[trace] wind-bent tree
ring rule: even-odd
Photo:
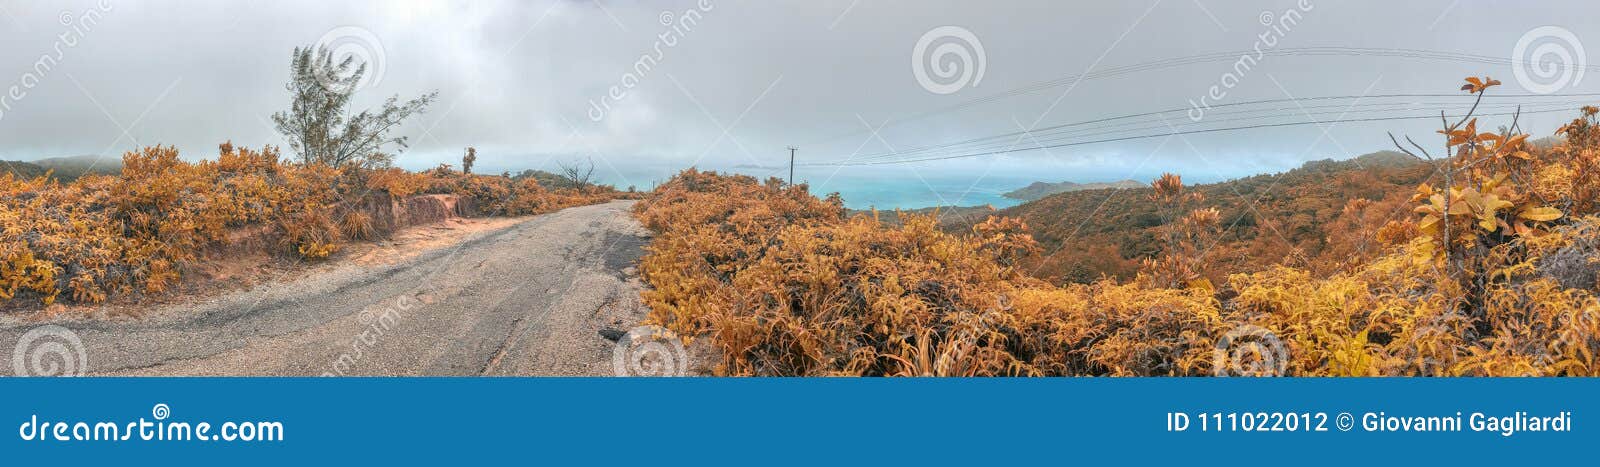
[[[351,165],[367,168],[387,166],[392,162],[392,155],[384,152],[383,147],[393,144],[402,149],[407,147],[407,137],[390,137],[389,132],[412,115],[422,113],[437,97],[436,90],[400,104],[398,95],[388,98],[378,110],[367,109],[352,115],[348,109],[350,102],[367,70],[367,63],[357,63],[354,55],[335,62],[332,51],[325,47],[308,47],[294,49],[291,61],[291,77],[286,87],[293,97],[290,110],[273,114],[277,130],[285,136],[291,148],[306,163],[322,163],[337,167]]]

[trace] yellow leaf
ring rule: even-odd
[[[1480,219],[1478,225],[1487,231],[1492,232],[1496,230],[1498,226],[1497,219],[1491,215],[1490,216],[1486,216]]]
[[[1430,235],[1437,234],[1440,226],[1439,225],[1440,218],[1431,214],[1423,217],[1423,218],[1418,225],[1419,231]]]
[[[1530,220],[1543,222],[1552,221],[1564,216],[1558,209],[1550,207],[1535,207],[1526,209],[1519,213],[1518,217]]]
[[[1411,258],[1414,264],[1422,264],[1434,258],[1435,254],[1433,243],[1424,241],[1425,242],[1414,242],[1411,251]]]
[[[1496,195],[1491,194],[1485,197],[1483,202],[1486,210],[1486,214],[1491,215],[1495,212],[1503,208],[1512,207],[1514,203],[1500,198]]]

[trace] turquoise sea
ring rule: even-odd
[[[808,184],[812,193],[820,197],[833,192],[839,192],[849,209],[913,209],[940,206],[969,206],[990,205],[998,209],[1018,205],[1021,201],[1002,197],[1003,193],[1018,189],[1037,181],[1057,182],[1067,180],[1081,182],[1110,181],[1129,177],[1126,172],[1086,173],[1048,173],[1026,174],[976,171],[972,172],[899,169],[881,169],[800,167],[795,174],[796,182]],[[639,190],[649,190],[678,172],[682,167],[639,164],[608,164],[597,162],[594,176],[599,182],[625,189],[630,185]],[[702,169],[745,174],[762,179],[774,176],[784,178],[788,176],[787,168],[707,167]],[[514,169],[487,165],[483,173],[496,173]]]
[[[861,209],[876,208],[882,210],[923,208],[937,206],[966,206],[991,205],[997,209],[1018,205],[1021,201],[1002,197],[1003,193],[1026,186],[1036,180],[990,175],[986,176],[933,173],[893,177],[885,177],[816,173],[797,173],[795,177],[809,184],[812,193],[821,197],[833,192],[840,192],[848,208]]]

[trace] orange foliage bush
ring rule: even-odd
[[[150,147],[124,155],[121,176],[89,175],[65,185],[42,177],[26,180],[0,173],[0,304],[26,294],[47,305],[64,296],[74,301],[96,303],[118,294],[160,293],[175,284],[184,265],[194,262],[206,247],[226,244],[230,231],[247,226],[268,226],[282,251],[310,259],[327,258],[348,240],[373,238],[377,233],[369,214],[358,209],[361,200],[377,191],[398,198],[421,192],[462,194],[474,198],[486,214],[525,215],[614,199],[614,192],[604,187],[584,192],[548,192],[531,180],[432,172],[419,175],[392,168],[368,171],[284,162],[272,146],[258,151],[222,144],[218,158],[192,163],[180,160],[174,147]]]
[[[641,263],[651,321],[691,338],[708,338],[722,356],[717,372],[730,375],[1260,375],[1600,375],[1600,217],[1574,194],[1600,188],[1598,181],[1563,174],[1584,172],[1582,155],[1594,155],[1593,112],[1585,108],[1585,116],[1565,129],[1567,145],[1543,151],[1523,144],[1524,136],[1475,134],[1450,146],[1476,145],[1447,159],[1464,174],[1448,195],[1466,206],[1435,211],[1433,197],[1446,193],[1424,184],[1416,218],[1394,222],[1370,209],[1405,204],[1406,192],[1345,204],[1341,224],[1379,238],[1374,244],[1334,241],[1335,250],[1372,256],[1318,272],[1288,264],[1229,274],[1219,290],[1194,284],[1201,264],[1178,258],[1146,264],[1147,274],[1164,278],[1054,285],[1029,276],[1015,266],[1038,248],[1020,220],[993,217],[964,235],[939,231],[931,218],[914,216],[893,227],[864,214],[844,220],[836,197],[820,200],[805,193],[806,187],[686,170],[636,206],[636,215],[659,234]],[[1185,218],[1166,231],[1180,252],[1215,221],[1216,211],[1183,208],[1176,176],[1154,187],[1173,215]],[[1459,234],[1448,247],[1440,237],[1446,224]],[[1451,260],[1467,271],[1449,274]]]
[[[1066,192],[1001,210],[998,215],[1024,219],[1046,254],[1024,260],[1034,275],[1055,282],[1091,283],[1105,276],[1126,280],[1135,278],[1145,261],[1174,256],[1183,245],[1168,236],[1168,225],[1177,224],[1194,209],[1218,209],[1218,226],[1191,240],[1201,240],[1201,277],[1220,285],[1229,272],[1259,271],[1280,264],[1309,268],[1321,274],[1345,270],[1381,255],[1386,247],[1373,236],[1390,220],[1406,220],[1413,188],[1435,171],[1425,163],[1397,151],[1375,153],[1344,161],[1313,161],[1284,173],[1259,175],[1215,183],[1184,186],[1184,192],[1204,195],[1180,211],[1167,203],[1150,202],[1154,187]],[[1353,200],[1366,200],[1373,204],[1346,210]]]

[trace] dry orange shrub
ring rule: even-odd
[[[90,175],[66,184],[41,178],[23,180],[0,173],[0,304],[22,296],[47,304],[62,298],[95,304],[115,295],[160,293],[176,283],[185,265],[202,260],[197,255],[207,247],[226,244],[230,231],[249,226],[267,226],[279,241],[280,251],[311,259],[326,258],[347,241],[377,236],[370,215],[359,209],[362,198],[379,191],[398,198],[425,191],[472,196],[486,214],[526,215],[614,199],[614,192],[601,187],[582,192],[549,192],[532,180],[466,175],[452,172],[415,174],[395,169],[368,171],[284,162],[272,146],[258,151],[222,144],[216,161],[184,162],[172,147],[150,147],[124,155],[121,176]]]
[[[1417,219],[1377,227],[1377,221],[1352,221],[1380,237],[1387,252],[1360,264],[1343,265],[1326,277],[1290,265],[1230,275],[1218,290],[1186,282],[1205,264],[1182,258],[1148,264],[1146,273],[1173,280],[1102,281],[1056,286],[1028,276],[1011,266],[1034,247],[1019,220],[993,218],[964,235],[941,233],[930,218],[913,216],[900,226],[883,225],[868,215],[843,220],[837,199],[819,200],[798,187],[692,170],[681,173],[635,207],[639,219],[659,233],[641,263],[651,321],[691,338],[709,338],[722,357],[717,372],[730,375],[1204,375],[1246,373],[1228,358],[1244,355],[1246,367],[1299,376],[1400,375],[1600,375],[1600,282],[1600,217],[1577,194],[1600,188],[1600,181],[1566,174],[1586,173],[1595,153],[1594,111],[1585,108],[1583,117],[1563,130],[1568,144],[1548,151],[1527,147],[1522,136],[1476,134],[1451,146],[1474,145],[1449,160],[1464,174],[1449,194],[1465,206],[1436,211],[1433,196],[1446,193],[1424,185]],[[1242,354],[1230,353],[1240,330],[1265,330]],[[1447,248],[1440,239],[1445,224],[1458,234]],[[1282,360],[1259,350],[1271,345],[1284,351]],[[1210,213],[1188,214],[1199,227]],[[1450,262],[1458,262],[1464,272],[1449,274]],[[1181,196],[1174,176],[1167,191]],[[1173,231],[1180,243],[1194,233]]]
[[[1138,279],[1160,287],[1192,287],[1209,290],[1215,288],[1203,274],[1207,266],[1206,256],[1210,245],[1214,245],[1214,238],[1220,231],[1220,212],[1214,208],[1191,209],[1190,206],[1204,200],[1203,194],[1195,190],[1185,194],[1181,177],[1175,174],[1166,173],[1152,183],[1153,192],[1148,200],[1160,206],[1161,217],[1175,220],[1160,228],[1160,237],[1165,243],[1162,254],[1158,257],[1142,261]]]

